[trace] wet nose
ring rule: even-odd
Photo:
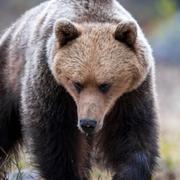
[[[94,131],[96,127],[97,123],[97,121],[88,119],[83,119],[81,120],[80,121],[80,126],[85,133],[89,134],[93,134]]]

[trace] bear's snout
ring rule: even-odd
[[[80,119],[80,127],[84,133],[88,134],[89,135],[94,133],[97,125],[97,121],[95,120],[86,119],[82,119],[81,121]]]

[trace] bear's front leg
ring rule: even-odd
[[[107,165],[111,167],[115,173],[113,180],[150,180],[154,171],[158,155],[158,145],[156,121],[156,109],[154,99],[154,93],[152,90],[152,84],[151,77],[149,75],[139,88],[129,93],[123,95],[117,102],[114,108],[107,118],[108,120],[104,128],[104,139],[103,146],[105,154],[105,158],[107,159]]]
[[[119,170],[117,167],[116,172],[116,173],[113,178],[113,180],[151,180],[152,174],[152,165],[150,161],[145,153],[146,152],[136,152],[138,153],[134,153],[127,158],[123,163],[122,161],[120,167],[119,165]]]
[[[34,72],[28,72],[30,70],[34,70],[37,68],[29,68],[26,75],[23,81],[24,81],[22,89],[22,117],[23,131],[25,135],[27,143],[32,154],[34,158],[33,162],[39,171],[42,178],[46,180],[82,180],[79,174],[77,166],[77,151],[79,142],[78,135],[79,131],[77,127],[77,119],[76,108],[75,104],[72,99],[66,91],[62,87],[57,85],[52,77],[50,73],[47,69],[42,69],[37,67],[38,70]],[[41,66],[45,66],[43,63]],[[35,73],[33,77],[33,73]],[[32,75],[33,79],[31,79]]]
[[[54,102],[50,98],[48,102],[44,103],[40,106],[28,108],[28,112],[24,112],[24,130],[26,137],[27,143],[29,140],[29,148],[34,157],[34,162],[42,177],[46,180],[81,180],[80,176],[78,172],[77,161],[77,155],[76,157],[78,142],[77,129],[75,125],[71,120],[73,116],[74,117],[72,112],[68,112],[66,108],[66,103],[69,101],[66,99],[66,102],[58,98],[56,102]],[[67,98],[65,96],[62,97]]]

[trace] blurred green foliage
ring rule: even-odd
[[[164,18],[171,17],[177,10],[177,4],[175,0],[157,0],[159,1],[155,1],[155,5],[158,15]]]

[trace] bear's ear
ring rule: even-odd
[[[126,21],[128,22],[120,22],[117,26],[116,30],[115,31],[115,39],[124,43],[130,47],[133,47],[134,43],[135,44],[137,36],[137,28],[135,23],[130,21]]]
[[[69,20],[65,19],[59,19],[55,24],[55,29],[54,27],[55,34],[57,39],[60,44],[60,46],[64,46],[65,45],[69,42],[75,39],[80,36],[81,32],[79,28],[78,30],[78,27]]]

